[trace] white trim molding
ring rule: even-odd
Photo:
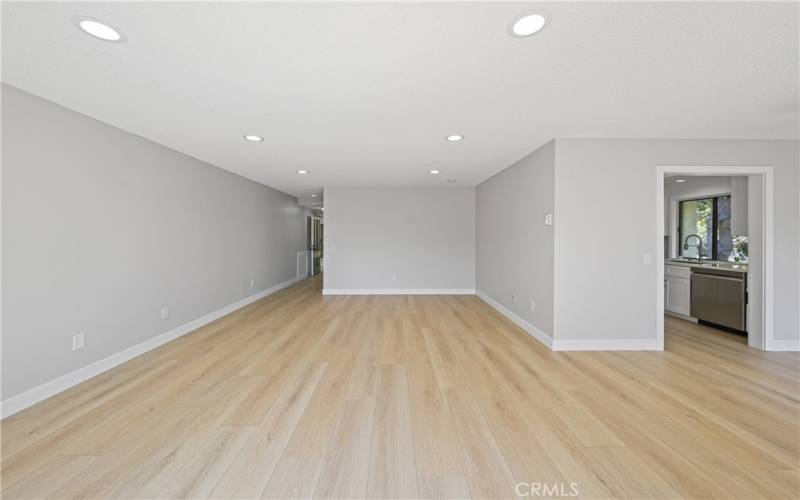
[[[554,351],[655,351],[662,350],[657,339],[649,338],[651,339],[555,339],[552,347]]]
[[[800,340],[796,339],[772,339],[766,350],[771,351],[800,351]]]
[[[554,351],[618,351],[635,350],[640,351],[661,349],[656,339],[591,339],[585,340],[553,338],[529,322],[496,301],[486,294],[478,290],[475,294],[489,305],[502,314],[530,335]]]
[[[331,289],[323,288],[322,295],[475,295],[475,289]]]
[[[678,313],[671,311],[665,309],[664,314],[667,315],[678,318],[695,323],[698,323],[698,319]]]
[[[537,340],[549,348],[553,350],[553,341],[552,337],[548,335],[531,323],[516,314],[499,303],[483,292],[477,290],[476,295],[485,302],[514,323]]]
[[[287,281],[249,296],[236,302],[138,344],[55,379],[51,380],[25,392],[10,398],[0,403],[0,416],[4,418],[51,397],[82,382],[107,371],[145,353],[197,329],[247,305],[302,280],[305,277],[296,277]]]

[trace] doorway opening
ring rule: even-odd
[[[773,271],[773,167],[760,166],[658,166],[657,171],[657,233],[658,237],[656,266],[657,280],[656,332],[659,348],[664,349],[665,313],[670,326],[693,332],[731,332],[742,336],[742,342],[760,350],[771,350],[773,345],[772,303]]]
[[[323,243],[323,234],[324,228],[323,217],[317,214],[307,216],[307,232],[308,266],[310,276],[315,276],[323,271],[324,262]]]

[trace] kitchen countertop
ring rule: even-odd
[[[665,265],[675,265],[687,267],[724,270],[744,273],[748,272],[747,264],[743,264],[732,262],[711,261],[697,262],[696,260],[692,261],[682,260],[665,259]]]

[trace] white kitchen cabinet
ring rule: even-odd
[[[685,316],[690,316],[690,279],[671,277],[666,277],[665,296],[665,310]]]
[[[665,288],[664,292],[665,302],[664,306],[666,311],[688,317],[690,316],[691,284],[690,285],[691,269],[685,266],[666,265],[665,268]]]

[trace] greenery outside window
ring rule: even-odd
[[[685,258],[746,262],[747,258],[747,236],[733,236],[731,228],[731,195],[695,199],[679,201],[678,255]]]

